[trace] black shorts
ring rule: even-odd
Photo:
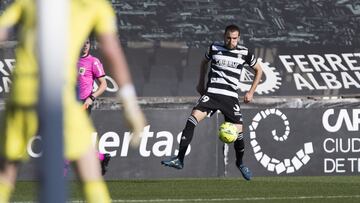
[[[224,116],[225,121],[237,124],[243,124],[243,120],[242,115],[240,109],[240,103],[238,98],[231,97],[229,96],[225,96],[208,93],[204,94],[206,95],[201,96],[196,105],[193,109],[199,110],[203,112],[207,112],[208,116],[212,116],[217,110],[221,111],[221,112]]]

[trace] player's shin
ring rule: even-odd
[[[194,130],[196,126],[198,123],[197,119],[193,116],[191,115],[188,119],[185,127],[182,133],[181,141],[180,141],[178,157],[181,162],[183,162],[187,148],[191,141],[194,133]]]
[[[236,166],[238,166],[238,167],[243,164],[243,160],[241,159],[243,159],[244,151],[245,146],[243,138],[243,134],[244,133],[240,132],[237,139],[234,143],[234,145],[236,156]]]
[[[13,186],[11,184],[4,181],[0,180],[0,203],[5,203],[9,202],[10,196],[13,190]]]
[[[84,194],[87,202],[90,203],[110,203],[111,201],[111,199],[109,193],[105,184],[102,180],[98,180],[100,181],[85,181],[83,184]]]

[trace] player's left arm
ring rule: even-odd
[[[98,40],[100,44],[100,49],[104,56],[108,62],[107,68],[109,69],[113,78],[119,86],[118,96],[124,107],[124,115],[133,132],[130,144],[134,147],[138,147],[141,139],[141,133],[146,124],[146,119],[138,103],[135,89],[131,77],[129,69],[124,52],[117,34],[115,13],[110,4],[108,2],[99,12],[99,16],[98,20],[95,24],[94,30],[97,35]]]
[[[98,85],[98,87],[96,91],[95,92],[94,91],[92,95],[96,98],[103,94],[105,91],[107,87],[107,83],[105,77],[105,76],[101,77],[100,77],[96,79],[96,81]]]
[[[101,95],[105,91],[107,87],[107,83],[105,79],[105,77],[99,77],[101,78],[97,78],[96,81],[98,85],[98,87],[96,91],[94,92],[87,98],[86,99],[84,103],[85,108],[87,108],[94,103],[95,99]]]
[[[100,47],[104,56],[109,63],[107,67],[108,67],[111,74],[114,79],[119,86],[118,96],[122,103],[124,107],[124,115],[127,121],[133,132],[132,137],[130,142],[131,146],[135,147],[139,146],[141,139],[141,134],[146,124],[146,120],[144,115],[138,103],[136,94],[135,89],[132,82],[128,65],[121,45],[120,44],[119,40],[115,34],[104,34],[98,36],[98,40],[101,45]]]
[[[103,94],[107,87],[107,83],[105,77],[105,72],[102,64],[99,59],[96,58],[94,62],[93,63],[92,69],[93,75],[96,79],[95,81],[98,85],[98,87],[96,91],[91,94],[96,98],[102,94]]]
[[[247,103],[251,102],[253,100],[253,96],[257,87],[260,82],[262,75],[263,71],[261,66],[259,62],[255,62],[257,63],[253,66],[253,68],[255,72],[255,76],[250,89],[245,95],[244,98],[244,102]]]

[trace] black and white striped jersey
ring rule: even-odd
[[[234,49],[227,49],[224,43],[214,42],[209,48],[205,55],[206,58],[211,61],[211,68],[208,75],[207,92],[214,94],[229,96],[238,98],[238,94],[237,90],[239,89],[241,72],[245,63],[252,67],[256,64],[257,60],[254,55],[246,47],[239,45]]]

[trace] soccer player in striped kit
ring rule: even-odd
[[[252,176],[251,170],[243,164],[244,147],[243,132],[243,120],[241,112],[238,92],[241,72],[245,63],[255,70],[255,76],[250,89],[244,96],[244,102],[247,103],[252,101],[255,90],[260,81],[262,74],[262,69],[255,56],[246,47],[239,45],[240,33],[240,29],[235,25],[230,25],[225,28],[223,43],[217,42],[212,43],[206,53],[204,58],[201,63],[199,81],[197,87],[197,91],[201,96],[186,123],[185,127],[182,132],[178,155],[168,160],[163,160],[161,163],[166,166],[172,167],[181,170],[184,166],[184,159],[186,151],[192,139],[196,125],[206,117],[213,114],[218,110],[222,112],[226,121],[235,124],[239,132],[238,137],[234,144],[236,155],[236,165],[239,169],[242,175],[246,180],[250,180]],[[210,62],[210,70],[208,74],[208,81],[205,86],[205,76]]]

